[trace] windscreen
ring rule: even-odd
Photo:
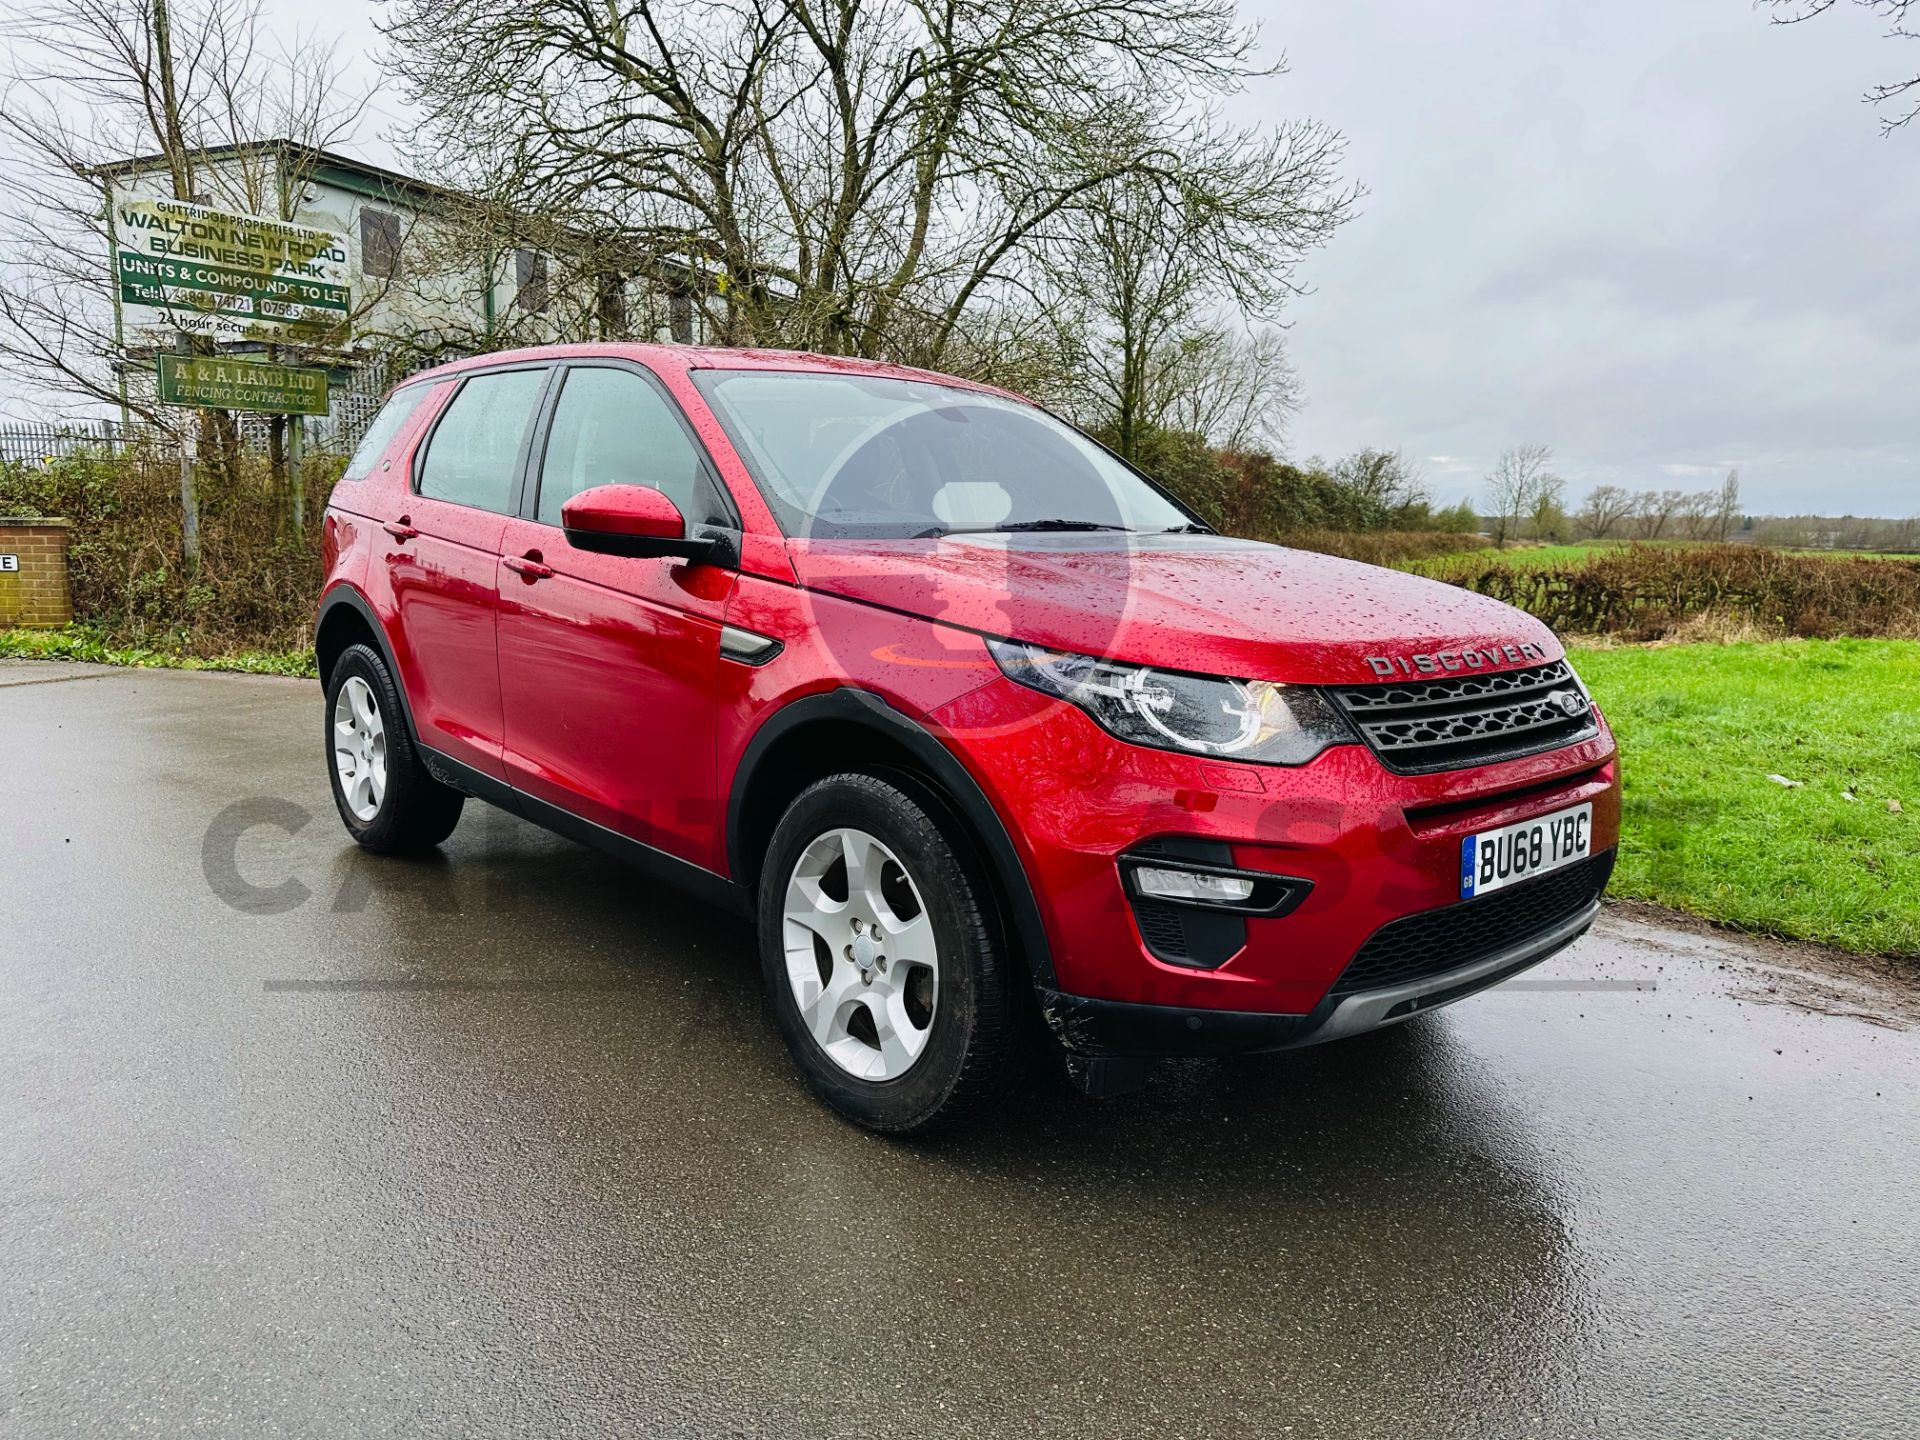
[[[711,370],[693,374],[789,536],[817,538],[907,538],[959,533],[1061,529],[1160,532],[1196,528],[1194,519],[1135,472],[1076,431],[1035,408],[983,393],[931,382],[852,374]]]

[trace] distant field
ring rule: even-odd
[[[1547,545],[1517,545],[1504,549],[1477,550],[1466,555],[1446,555],[1408,562],[1402,567],[1422,574],[1435,574],[1464,563],[1503,565],[1516,568],[1542,569],[1564,564],[1579,563],[1598,553],[1627,548],[1625,542],[1593,541]]]
[[[1470,556],[1445,555],[1407,561],[1400,568],[1444,578],[1445,573],[1469,559],[1475,566],[1489,563],[1513,568],[1542,569],[1580,563],[1599,554],[1630,549],[1637,545],[1672,550],[1694,548],[1703,542],[1598,540],[1560,544],[1533,545],[1519,544],[1503,549],[1490,549],[1473,552]],[[1868,551],[1801,548],[1786,548],[1780,553],[1825,558],[1858,558],[1920,564],[1920,554]]]
[[[1626,781],[1625,831],[1613,894],[1653,901],[1741,927],[1866,952],[1920,956],[1920,642],[1874,639],[1577,650],[1573,659],[1621,740]],[[1802,783],[1788,788],[1767,778],[1773,773]]]
[[[1871,559],[1914,564],[1920,564],[1920,552],[1892,552],[1861,550],[1843,550],[1797,547],[1790,547],[1783,551],[1789,554],[1827,557]]]

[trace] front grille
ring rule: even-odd
[[[1389,922],[1368,939],[1333,986],[1331,994],[1343,994],[1387,988],[1438,975],[1477,963],[1550,931],[1581,913],[1605,892],[1617,853],[1610,849],[1578,863],[1491,894]]]
[[[1555,749],[1594,736],[1598,725],[1574,674],[1563,660],[1512,671],[1467,674],[1333,688],[1331,694],[1385,765],[1398,774],[1417,774],[1475,766]],[[1569,716],[1559,700],[1561,694],[1580,696],[1579,710]]]

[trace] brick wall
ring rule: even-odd
[[[10,519],[0,516],[0,556],[17,556],[18,570],[0,570],[0,628],[51,628],[65,625],[73,619],[67,564],[69,522],[63,519]]]

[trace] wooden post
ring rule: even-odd
[[[304,539],[305,531],[304,478],[302,464],[305,416],[297,414],[288,416],[287,450],[286,454],[287,480],[291,504],[292,526],[295,536]]]
[[[179,443],[179,478],[182,518],[183,549],[189,566],[197,568],[200,557],[199,530],[194,472],[195,448],[193,437],[198,428],[197,423],[181,427]],[[192,356],[192,339],[183,331],[177,336],[176,349],[181,355]]]

